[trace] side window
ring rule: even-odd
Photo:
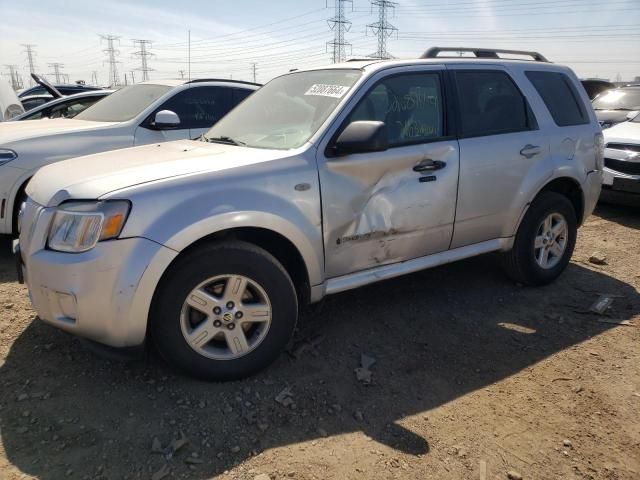
[[[580,98],[574,86],[569,78],[564,74],[559,72],[539,71],[526,71],[526,75],[542,98],[554,121],[559,126],[568,126],[585,124],[589,124],[589,118]]]
[[[43,109],[31,114],[24,119],[27,120],[32,120],[44,118],[49,118],[50,111],[51,109],[49,108],[47,109]]]
[[[444,136],[443,101],[440,77],[438,73],[420,73],[392,76],[381,81],[370,90],[354,109],[347,122],[369,120],[385,122],[388,130],[390,147],[394,147],[436,140]]]
[[[456,71],[455,80],[459,105],[460,133],[463,137],[491,135],[509,133],[530,130],[536,128],[535,121],[526,101],[512,80],[506,73],[498,71]]]
[[[49,110],[45,116],[52,118],[72,118],[96,102],[100,98],[96,97],[92,97],[90,98],[76,101],[72,103],[70,102],[54,106]]]
[[[178,93],[168,100],[153,113],[150,118],[154,118],[156,111],[165,110],[170,110],[176,113],[180,118],[181,122],[179,128],[186,129],[209,128],[224,116],[232,107],[232,90],[228,88],[218,87],[192,87]]]
[[[254,92],[254,90],[244,89],[234,88],[233,91],[233,107],[234,107],[240,103],[246,98]]]

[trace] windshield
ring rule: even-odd
[[[293,73],[276,78],[254,93],[211,128],[204,136],[205,140],[244,145],[251,147],[273,149],[290,149],[302,146],[319,128],[362,74],[359,70],[341,70],[335,69]]]
[[[103,122],[121,122],[129,120],[135,117],[141,112],[172,88],[168,86],[148,84],[139,84],[125,87],[111,94],[82,112],[75,117],[76,119]]]
[[[617,89],[604,92],[593,100],[593,108],[596,110],[640,110],[640,89]]]

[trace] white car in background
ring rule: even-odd
[[[14,90],[11,87],[5,80],[0,80],[0,122],[8,121],[25,112],[24,109]]]
[[[237,104],[258,89],[259,85],[247,82],[224,80],[171,80],[167,81],[150,81],[122,88],[96,103],[71,119],[60,118],[36,122],[32,121],[4,122],[0,125],[0,234],[16,234],[18,209],[24,198],[24,193],[27,182],[40,167],[69,158],[103,152],[122,148],[168,141],[195,138],[203,134]]]
[[[76,116],[87,108],[114,92],[114,90],[101,89],[99,90],[93,90],[61,97],[50,101],[25,112],[11,119],[15,121],[33,120],[51,118],[72,118]]]
[[[640,113],[636,115],[628,121],[620,123],[610,128],[603,130],[605,146],[602,199],[609,200],[640,205]]]

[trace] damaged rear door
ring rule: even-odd
[[[327,278],[437,253],[448,249],[452,238],[456,201],[459,164],[459,147],[446,113],[444,66],[435,65],[385,70],[376,74],[359,89],[329,135],[331,139],[318,150],[318,161],[321,186],[326,269]],[[387,125],[389,148],[384,151],[331,157],[332,143],[350,122],[363,120],[381,121]]]

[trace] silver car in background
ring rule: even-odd
[[[356,61],[286,74],[271,81],[213,126],[199,141],[181,140],[76,158],[45,167],[29,182],[16,256],[40,319],[62,329],[114,347],[136,346],[150,339],[169,362],[198,377],[219,380],[240,378],[264,368],[280,354],[293,333],[300,308],[327,295],[488,252],[500,252],[508,275],[526,285],[543,285],[559,277],[571,259],[578,227],[591,213],[602,189],[603,135],[585,92],[571,69],[547,62],[539,53],[525,52],[537,61],[503,60],[494,50],[468,49],[479,58],[441,57],[448,49],[431,49],[421,59]]]

